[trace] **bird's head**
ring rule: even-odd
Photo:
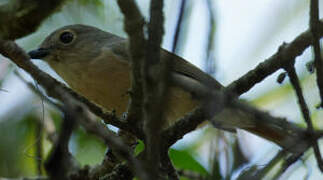
[[[44,60],[50,64],[55,63],[72,63],[75,61],[87,61],[92,59],[97,56],[100,52],[102,47],[108,42],[109,42],[109,38],[113,38],[114,36],[97,28],[85,25],[76,24],[78,25],[71,25],[65,26],[56,30],[49,35],[41,44],[38,49],[30,51],[28,54],[33,59],[40,59]]]

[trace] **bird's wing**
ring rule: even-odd
[[[298,132],[302,131],[300,128],[289,125],[286,125],[287,121],[285,122],[271,121],[273,120],[264,121],[255,117],[254,115],[243,112],[236,109],[224,109],[221,113],[216,116],[212,121],[214,125],[223,129],[235,130],[237,128],[244,129],[257,135],[274,142],[284,148],[290,148],[291,144],[295,138],[295,134],[285,133],[290,131],[285,128],[290,128],[293,132],[297,130]],[[187,85],[191,81],[201,82],[207,86],[217,88],[222,88],[223,86],[218,82],[210,76],[205,73],[190,63],[172,53],[162,50],[161,52],[162,56],[162,60],[173,59],[172,66],[172,71],[176,74],[183,77],[187,80]],[[116,54],[125,57],[122,59],[129,60],[128,56],[124,39],[120,44],[114,46],[113,50]],[[285,124],[283,129],[282,127],[282,123]]]
[[[161,51],[161,61],[170,60],[171,70],[178,75],[182,75],[192,79],[202,84],[207,87],[212,88],[219,89],[223,87],[221,84],[212,77],[201,70],[192,64],[180,57],[163,49]],[[120,39],[119,42],[114,42],[116,43],[111,44],[110,49],[116,54],[123,57],[123,59],[128,60],[130,59],[126,47],[127,47],[127,43],[125,39]]]
[[[162,60],[168,60],[172,61],[170,63],[173,71],[179,74],[184,75],[193,79],[199,82],[208,87],[213,88],[219,89],[223,87],[221,84],[212,77],[195,66],[177,55],[169,52],[163,49],[161,53]]]

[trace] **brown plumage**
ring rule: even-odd
[[[64,80],[73,89],[90,100],[108,110],[115,110],[117,115],[119,116],[126,111],[129,97],[127,92],[130,87],[130,73],[129,57],[127,53],[127,40],[94,27],[83,25],[71,25],[60,28],[49,35],[40,46],[40,49],[49,51],[46,55],[42,57]],[[193,110],[199,104],[198,97],[201,92],[205,92],[210,88],[221,88],[222,86],[213,78],[185,60],[165,50],[161,50],[161,60],[172,59],[171,76],[173,79],[169,92],[169,103],[166,108],[166,116],[169,123],[181,117],[186,113]],[[61,40],[63,32],[73,36],[71,42],[65,43]]]

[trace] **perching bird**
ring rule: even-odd
[[[87,25],[69,25],[56,30],[47,37],[41,44],[39,49],[29,52],[30,57],[36,59],[42,59],[48,63],[56,72],[71,88],[91,101],[99,105],[107,110],[114,110],[119,117],[126,112],[129,98],[129,91],[131,83],[130,74],[130,58],[127,51],[127,40],[115,35]],[[201,102],[201,98],[208,90],[224,88],[221,84],[213,78],[185,60],[178,56],[165,50],[161,49],[161,61],[172,59],[170,71],[171,80],[168,95],[169,102],[165,108],[166,117],[168,124],[183,116],[198,106]],[[287,146],[289,141],[294,139],[293,134],[289,134],[275,122],[261,122],[248,115],[244,115],[235,111],[225,109],[217,116],[222,128],[237,128],[246,129],[283,146]]]
[[[127,40],[94,27],[83,25],[71,25],[60,28],[52,33],[41,43],[40,48],[29,53],[30,57],[45,60],[68,85],[74,90],[90,100],[108,110],[114,110],[118,116],[122,115],[127,109],[129,97],[128,92],[130,88],[130,66],[129,62],[130,58],[127,52]],[[208,89],[218,89],[223,87],[213,78],[182,58],[165,50],[161,50],[161,61],[172,58],[171,76],[172,80],[169,90],[169,101],[166,107],[166,117],[168,122],[172,122],[185,115],[185,113],[192,111],[199,103],[199,96]]]

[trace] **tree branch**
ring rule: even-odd
[[[172,51],[170,52],[176,53],[177,51],[177,46],[180,35],[182,24],[183,18],[185,11],[186,1],[188,0],[181,0],[180,9],[179,16],[178,14],[178,19],[176,25],[175,32],[173,40]]]
[[[216,32],[215,15],[213,5],[213,1],[211,0],[206,0],[208,12],[208,18],[209,18],[207,39],[209,40],[207,42],[206,57],[204,61],[204,69],[207,73],[212,75],[213,74],[215,73],[215,65],[216,59],[214,58],[214,54],[215,48],[216,48],[214,44],[216,36],[215,33]]]
[[[165,112],[167,105],[167,97],[169,64],[168,61],[160,61],[160,48],[164,31],[163,26],[164,21],[163,10],[163,0],[152,0],[150,4],[150,20],[148,26],[148,35],[149,37],[147,41],[145,62],[142,67],[143,84],[144,100],[144,106],[143,110],[144,114],[144,123],[145,141],[146,165],[150,174],[152,179],[158,178],[159,174],[160,158],[160,152],[163,151],[161,144],[161,138],[160,133],[165,123]]]
[[[312,43],[312,34],[310,30],[307,30],[294,39],[291,43],[285,43],[279,47],[279,49],[276,53],[266,60],[258,65],[255,69],[251,70],[244,75],[227,86],[227,90],[238,95],[240,95],[248,91],[256,84],[260,82],[268,76],[284,66],[294,61],[296,57],[302,54],[305,49],[309,47]],[[317,34],[320,39],[323,35],[323,20],[320,20],[317,26],[318,31]]]
[[[319,19],[319,1],[317,0],[311,0],[310,3],[310,27],[312,35],[312,40],[314,53],[315,59],[314,57],[314,62],[317,72],[316,70],[317,78],[317,84],[319,89],[321,100],[320,107],[323,107],[323,67],[321,55],[320,41],[320,37],[319,32],[321,27],[319,27],[320,22]]]
[[[25,36],[35,31],[40,24],[45,19],[54,12],[62,5],[65,0],[46,0],[48,1],[40,0],[16,0],[14,1],[10,1],[5,4],[0,6],[0,39],[9,39],[14,40]]]
[[[131,0],[118,0],[118,5],[125,17],[124,22],[124,28],[127,33],[129,37],[129,50],[131,57],[131,65],[132,69],[131,74],[131,98],[129,107],[128,112],[127,122],[138,125],[142,120],[143,93],[142,83],[141,67],[142,67],[145,55],[145,51],[144,50],[146,45],[146,41],[144,37],[143,28],[145,22],[139,10],[135,1]]]

